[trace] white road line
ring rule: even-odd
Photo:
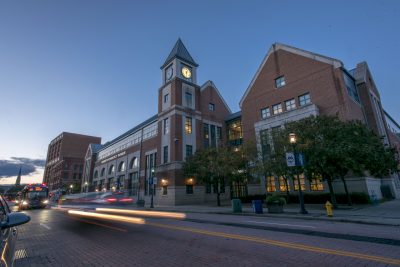
[[[296,227],[311,228],[315,228],[317,227],[305,225],[286,224],[276,223],[267,222],[255,221],[245,221],[247,222],[254,223],[265,224],[272,225],[289,226]]]
[[[40,223],[40,225],[48,230],[51,230],[51,228],[45,224],[44,223]]]

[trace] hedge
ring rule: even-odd
[[[304,199],[306,204],[323,204],[327,201],[331,201],[330,194],[328,193],[324,193],[314,194],[304,193]],[[365,193],[358,192],[350,193],[353,204],[367,204],[371,203],[369,196]],[[244,197],[240,198],[243,203],[251,203],[252,200],[265,200],[267,195],[263,194],[264,195],[251,195]],[[286,194],[281,194],[281,196],[286,198],[288,203],[299,203],[298,195],[292,195],[294,194],[289,195],[289,200]],[[335,194],[338,204],[347,204],[347,198],[345,194]]]

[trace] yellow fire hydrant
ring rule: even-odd
[[[326,211],[328,217],[333,217],[333,206],[328,200],[325,205]]]

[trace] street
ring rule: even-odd
[[[25,211],[31,218],[31,222],[19,228],[15,266],[168,266],[331,266],[377,266],[400,265],[400,235],[398,227],[319,221],[311,221],[277,218],[264,218],[253,216],[245,216],[191,213],[186,215],[186,219],[175,219],[138,216],[123,214],[116,214],[115,218],[140,217],[144,219],[144,223],[120,222],[103,219],[88,218],[85,213],[72,215],[55,209]],[[87,214],[92,214],[95,210],[86,210]],[[107,211],[100,214],[112,214]]]

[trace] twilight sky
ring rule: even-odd
[[[29,170],[24,172],[22,182],[41,181],[43,171],[41,159],[45,159],[49,142],[63,131],[99,136],[106,142],[153,115],[157,112],[157,90],[161,84],[161,66],[179,36],[199,66],[198,75],[199,85],[210,79],[214,82],[233,111],[239,111],[239,101],[272,43],[279,42],[339,59],[351,70],[359,61],[367,61],[379,89],[384,107],[396,120],[400,122],[400,108],[398,104],[400,81],[398,77],[400,68],[400,1],[361,0],[357,1],[191,1],[162,1],[94,0],[38,0],[34,1],[0,1],[0,178],[0,183],[14,182],[20,166]],[[31,164],[35,169],[30,168],[24,164]]]

